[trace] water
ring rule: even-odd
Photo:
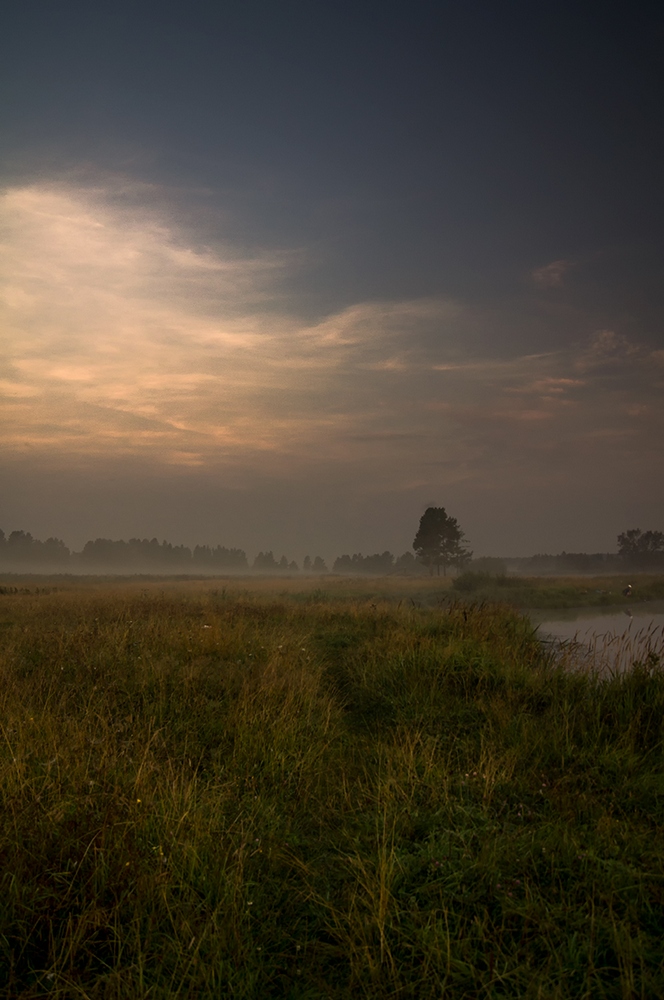
[[[647,662],[653,667],[658,661],[664,665],[664,600],[618,607],[566,609],[528,612],[530,619],[538,628],[543,641],[552,643],[559,648],[571,667],[592,667],[603,672],[629,669],[635,661]]]

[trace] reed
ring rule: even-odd
[[[615,633],[610,631],[596,632],[589,636],[580,631],[571,641],[556,644],[555,651],[565,669],[595,674],[607,678],[634,670],[644,670],[650,673],[657,672],[664,661],[664,627],[652,622],[640,628],[633,618],[624,632]]]

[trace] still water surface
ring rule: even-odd
[[[590,607],[586,608],[534,610],[527,613],[533,624],[539,625],[540,633],[554,636],[560,639],[573,639],[605,634],[622,635],[629,630],[634,631],[643,629],[653,623],[658,626],[664,626],[664,601],[651,601],[629,606],[608,606],[604,608]]]
[[[551,610],[535,610],[528,612],[529,619],[539,628],[539,634],[545,642],[574,644],[577,651],[576,659],[579,665],[593,665],[601,669],[628,669],[635,660],[645,661],[650,651],[659,657],[664,657],[664,601],[651,601],[625,606],[615,606]]]

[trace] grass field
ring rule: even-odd
[[[664,577],[660,574],[643,574],[621,577],[614,576],[594,577],[548,577],[532,578],[513,576],[496,576],[470,572],[460,575],[451,585],[455,593],[468,599],[510,603],[518,607],[532,609],[623,606],[664,598]],[[627,583],[631,583],[632,591],[627,598],[623,593]]]
[[[281,599],[308,603],[314,593],[319,601],[330,603],[353,601],[376,601],[416,607],[438,607],[460,598],[478,603],[483,601],[506,603],[518,608],[529,609],[623,606],[664,598],[664,574],[646,574],[619,576],[526,577],[494,575],[470,571],[457,576],[362,576],[346,577],[330,574],[316,578],[285,575],[281,578],[256,576],[198,577],[78,577],[74,575],[35,576],[0,573],[0,594],[24,591],[74,591],[115,590],[124,582],[131,591],[157,584],[164,593],[178,592],[185,584],[189,593],[228,589],[237,597]],[[632,584],[632,593],[628,598],[622,594],[628,582]]]
[[[388,582],[312,581],[78,583],[8,586],[0,596],[0,777],[1,811],[0,996],[8,998],[333,998],[652,998],[664,996],[664,780],[662,770],[664,668],[655,655],[622,679],[568,673],[544,654],[528,622],[507,606],[441,601],[448,582],[418,582],[429,594],[387,591]]]

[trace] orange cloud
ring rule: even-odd
[[[295,470],[350,470],[372,484],[428,481],[432,466],[444,456],[445,476],[469,478],[494,461],[521,463],[541,449],[571,448],[580,433],[616,428],[651,389],[651,362],[644,366],[645,353],[612,331],[602,331],[583,349],[495,358],[469,354],[463,347],[463,329],[493,321],[461,303],[439,299],[357,303],[312,323],[287,312],[279,280],[296,264],[292,256],[274,253],[242,258],[230,246],[196,247],[163,216],[122,208],[122,200],[95,188],[40,184],[6,190],[0,198],[0,218],[6,235],[0,253],[0,416],[3,448],[7,454],[31,454],[59,464],[81,457],[128,457],[183,470],[221,464],[226,472],[250,468],[287,477]],[[608,363],[619,380],[609,388],[597,381]],[[662,407],[647,399],[655,415]]]

